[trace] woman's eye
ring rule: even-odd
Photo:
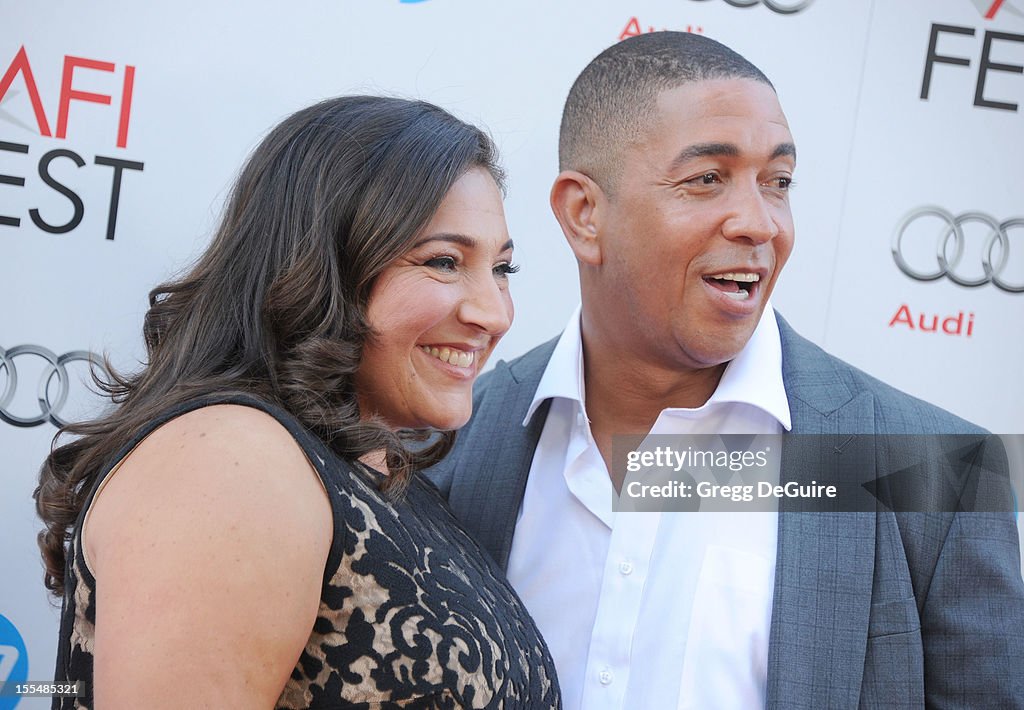
[[[517,273],[520,269],[520,266],[507,262],[503,262],[494,266],[493,270],[496,276],[503,278],[507,278],[511,274]]]
[[[454,257],[448,256],[437,256],[425,262],[426,266],[445,272],[451,272],[456,271],[457,263]]]

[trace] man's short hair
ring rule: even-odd
[[[692,82],[716,79],[744,78],[761,82],[773,87],[768,78],[748,60],[719,42],[700,35],[682,32],[664,31],[644,34],[629,38],[606,49],[587,65],[571,87],[562,116],[559,141],[559,170],[576,170],[589,176],[606,190],[613,189],[617,176],[615,168],[622,148],[639,140],[643,130],[654,114],[657,98],[661,92]]]

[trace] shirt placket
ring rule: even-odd
[[[610,541],[603,572],[599,601],[587,661],[582,707],[588,709],[624,709],[626,691],[628,686],[631,651],[661,514],[657,512],[613,514]],[[605,474],[603,462],[595,448],[589,457],[591,465],[598,465]]]

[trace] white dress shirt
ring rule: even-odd
[[[586,414],[580,315],[578,308],[557,344],[525,421],[545,399],[553,399],[531,466],[511,550],[507,575],[536,621],[553,654],[566,709],[763,708],[777,538],[777,513],[695,512],[614,513],[614,490],[606,467],[592,436]],[[781,372],[781,342],[774,313],[769,304],[747,346],[729,363],[713,396],[699,409],[663,409],[650,434],[779,434],[792,425]]]

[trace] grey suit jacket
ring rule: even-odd
[[[1011,513],[794,512],[784,507],[779,522],[774,599],[770,630],[767,689],[767,708],[1009,708],[1024,707],[1024,584],[1021,577],[1018,537]],[[549,402],[539,408],[526,427],[521,425],[555,344],[555,339],[482,377],[474,392],[474,414],[448,458],[429,472],[457,515],[504,569],[507,565],[517,517],[535,448],[547,415]],[[842,473],[844,450],[857,434],[979,434],[985,432],[944,411],[898,391],[831,356],[798,335],[779,317],[783,354],[783,377],[792,413],[793,433],[816,434],[822,450],[811,452],[784,445],[782,467],[785,479],[824,481]],[[874,470],[854,474],[874,478]]]

